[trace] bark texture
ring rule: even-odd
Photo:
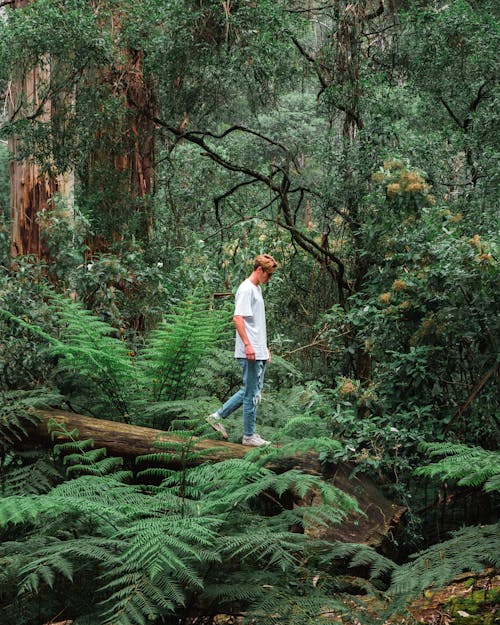
[[[42,243],[40,216],[54,207],[54,198],[57,194],[68,200],[73,194],[73,174],[60,175],[48,165],[43,169],[35,162],[23,154],[20,138],[15,134],[9,138],[8,146],[11,155],[10,168],[11,246],[11,256],[33,255],[48,260],[48,254]],[[12,78],[7,95],[7,102],[9,121],[14,124],[20,120],[27,119],[45,123],[50,122],[53,104],[50,99],[50,64],[48,58],[28,70],[24,70]],[[24,8],[30,0],[15,0],[11,6],[13,10]]]

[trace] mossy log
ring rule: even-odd
[[[346,464],[340,464],[324,469],[314,451],[310,453],[270,459],[265,465],[279,474],[293,468],[309,474],[318,475],[357,500],[359,507],[365,515],[351,514],[339,525],[323,529],[321,535],[325,539],[362,543],[378,548],[382,548],[391,532],[398,524],[405,509],[388,500],[370,478],[360,473],[352,476],[352,467]],[[92,439],[96,448],[105,447],[109,455],[133,458],[158,452],[157,441],[162,441],[162,451],[168,450],[170,467],[180,466],[181,460],[176,457],[182,439],[166,431],[95,418],[60,410],[41,410],[36,412],[41,421],[29,431],[30,441],[37,441],[45,446],[58,442],[58,437],[52,438],[47,427],[50,420],[58,421],[69,431],[77,428],[80,439]],[[254,449],[238,444],[219,440],[196,438],[192,442],[194,452],[204,453],[192,462],[216,462],[233,458],[242,458]]]

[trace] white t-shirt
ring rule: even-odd
[[[251,280],[247,278],[238,288],[235,299],[235,308],[234,315],[243,317],[247,335],[255,351],[256,356],[256,360],[268,360],[269,356],[267,346],[267,339],[265,309],[264,302],[261,289],[259,285],[254,285]],[[245,346],[237,331],[236,333],[235,352],[235,358],[245,358]]]

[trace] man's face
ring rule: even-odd
[[[266,284],[271,278],[273,274],[273,271],[264,269],[260,266],[258,269],[258,278],[259,284]]]

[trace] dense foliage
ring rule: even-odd
[[[350,2],[157,0],[17,0],[0,8],[0,466],[0,603],[6,625],[28,625],[66,618],[80,625],[162,623],[212,625],[221,612],[249,623],[315,625],[334,611],[345,622],[383,620],[407,610],[407,601],[427,587],[444,585],[458,573],[498,566],[498,335],[498,162],[498,8],[493,1],[407,2],[403,0]],[[293,471],[277,476],[266,465],[266,455],[169,472],[114,459],[74,432],[58,432],[65,441],[48,451],[20,446],[40,407],[59,407],[101,418],[178,431],[184,457],[190,457],[193,437],[208,434],[204,419],[239,383],[232,357],[231,296],[259,252],[272,252],[282,265],[265,292],[272,357],[260,419],[263,435],[300,453],[313,449],[325,463],[347,462],[376,478],[386,493],[408,509],[390,550],[379,554],[365,546],[328,543],[313,538],[316,524],[340,522],[354,502],[318,479]],[[9,257],[9,150],[15,137],[18,163],[11,162],[11,175],[28,163],[36,163],[41,180],[71,172],[75,181],[70,195],[56,196],[25,225],[42,239],[41,255]],[[280,498],[290,490],[303,497],[312,489],[320,489],[324,503],[289,509]],[[37,75],[37,98],[21,89],[30,74]],[[239,420],[233,418],[231,441],[239,441]]]

